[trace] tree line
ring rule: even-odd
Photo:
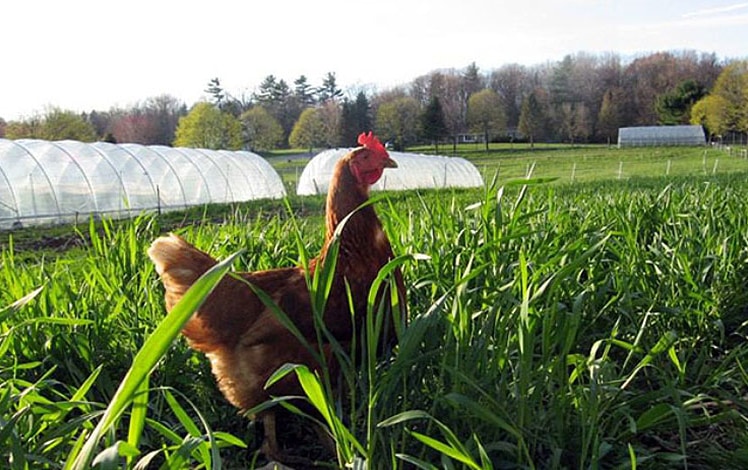
[[[532,142],[610,142],[616,139],[618,127],[649,125],[702,124],[713,137],[748,133],[748,60],[720,61],[715,54],[682,51],[652,53],[625,62],[618,54],[593,55],[585,53],[571,54],[556,62],[533,66],[510,64],[484,73],[473,63],[462,69],[437,70],[414,79],[411,83],[382,91],[361,89],[344,93],[330,71],[319,86],[313,86],[303,74],[291,84],[270,74],[250,96],[236,96],[224,89],[218,77],[210,81],[205,88],[206,99],[189,107],[170,95],[151,98],[130,108],[80,114],[53,108],[43,115],[20,121],[0,122],[0,136],[11,138],[74,139],[84,141],[103,141],[262,151],[288,147],[305,149],[354,145],[359,131],[372,129],[397,149],[418,143],[453,143],[463,135],[483,141],[520,140]]]

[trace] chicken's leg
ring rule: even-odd
[[[274,410],[267,410],[262,413],[262,418],[264,437],[260,450],[268,460],[284,461],[284,457],[278,445],[276,430],[276,416]]]

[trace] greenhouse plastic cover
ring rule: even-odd
[[[12,140],[0,139],[0,228],[73,221],[82,216],[86,219],[90,214],[123,217],[145,210],[168,210],[209,203],[223,203],[263,198],[280,198],[286,195],[281,178],[266,160],[251,152],[146,146],[135,144],[83,143],[75,141]]]
[[[477,168],[471,163],[463,158],[438,156],[397,152],[389,152],[391,158],[397,162],[398,168],[386,169],[382,177],[371,189],[378,190],[401,190],[423,188],[469,187],[479,187],[484,185],[483,180]],[[352,148],[340,148],[323,151],[310,160],[304,169],[299,179],[297,187],[297,195],[326,194],[334,168],[338,160],[349,152]]]
[[[625,127],[619,129],[618,142],[618,147],[627,146],[644,146],[691,145],[696,146],[705,144],[705,134],[701,125],[679,125],[677,126],[657,126]]]

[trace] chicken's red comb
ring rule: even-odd
[[[386,148],[371,131],[367,134],[363,131],[358,137],[358,143],[368,149],[376,153],[380,153],[386,155],[388,154]]]

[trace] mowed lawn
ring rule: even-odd
[[[537,144],[531,148],[529,144],[492,144],[486,152],[484,144],[461,144],[455,147],[450,145],[410,147],[407,152],[463,157],[471,161],[488,181],[496,177],[502,180],[527,177],[528,173],[537,178],[557,178],[559,183],[569,183],[644,177],[701,175],[725,173],[748,170],[748,161],[745,148],[713,147],[650,147],[620,148],[603,145]],[[271,162],[292,189],[304,166],[315,153],[287,152],[269,157]]]
[[[486,152],[484,144],[462,144],[455,149],[450,146],[440,146],[440,154],[456,155],[471,160],[485,176],[490,178],[496,175],[501,179],[506,179],[526,177],[530,171],[532,176],[542,178],[558,178],[558,182],[576,182],[643,177],[700,175],[748,170],[748,160],[740,150],[715,147],[640,147],[618,148],[614,146],[598,145],[536,144],[533,149],[527,144],[491,144]],[[432,147],[420,147],[413,150],[425,153],[436,153]]]

